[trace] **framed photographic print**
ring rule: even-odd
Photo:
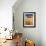
[[[23,15],[23,27],[36,27],[36,12],[24,12]]]

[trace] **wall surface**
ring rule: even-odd
[[[42,40],[41,38],[42,42],[42,46],[46,46],[46,0],[42,0],[41,3],[41,14],[40,18],[41,20],[40,21],[41,25],[40,23],[41,27],[40,25],[41,29],[40,27],[41,31],[41,36]]]
[[[0,27],[6,27],[10,29],[12,29],[12,14],[13,16],[12,11],[12,7],[16,1],[17,0],[0,0]]]
[[[40,21],[41,11],[41,1],[39,0],[23,0],[23,2],[21,2],[19,6],[16,8],[15,9],[17,10],[14,10],[14,18],[15,22],[14,20],[15,28],[15,30],[18,30],[18,32],[22,32],[23,34],[23,36],[26,40],[26,38],[29,39],[34,40],[36,45],[37,46],[41,46],[41,28],[40,23],[41,19]],[[24,28],[23,25],[23,12],[29,12],[27,11],[32,12],[36,12],[36,27],[34,28]],[[14,6],[16,6],[15,4]]]
[[[2,30],[1,27],[5,28],[4,27],[9,29],[10,30],[11,30],[13,25],[11,24],[13,23],[12,18],[12,14],[13,16],[12,11],[12,7],[16,1],[17,0],[0,0],[0,31],[1,35],[0,33],[0,38],[6,38],[4,37],[9,35],[10,37],[10,33],[7,29],[7,32],[3,31],[5,29]],[[7,38],[9,38],[8,36]],[[1,32],[2,32],[2,33],[1,34]]]

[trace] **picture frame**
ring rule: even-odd
[[[23,12],[23,27],[32,27],[32,28],[36,27],[36,12]]]

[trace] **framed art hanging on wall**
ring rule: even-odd
[[[33,27],[31,28],[36,27],[36,12],[24,12],[23,15],[23,27]]]

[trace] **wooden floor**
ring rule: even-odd
[[[15,43],[15,39],[11,40],[6,40],[6,42],[2,43],[0,46],[16,46]]]

